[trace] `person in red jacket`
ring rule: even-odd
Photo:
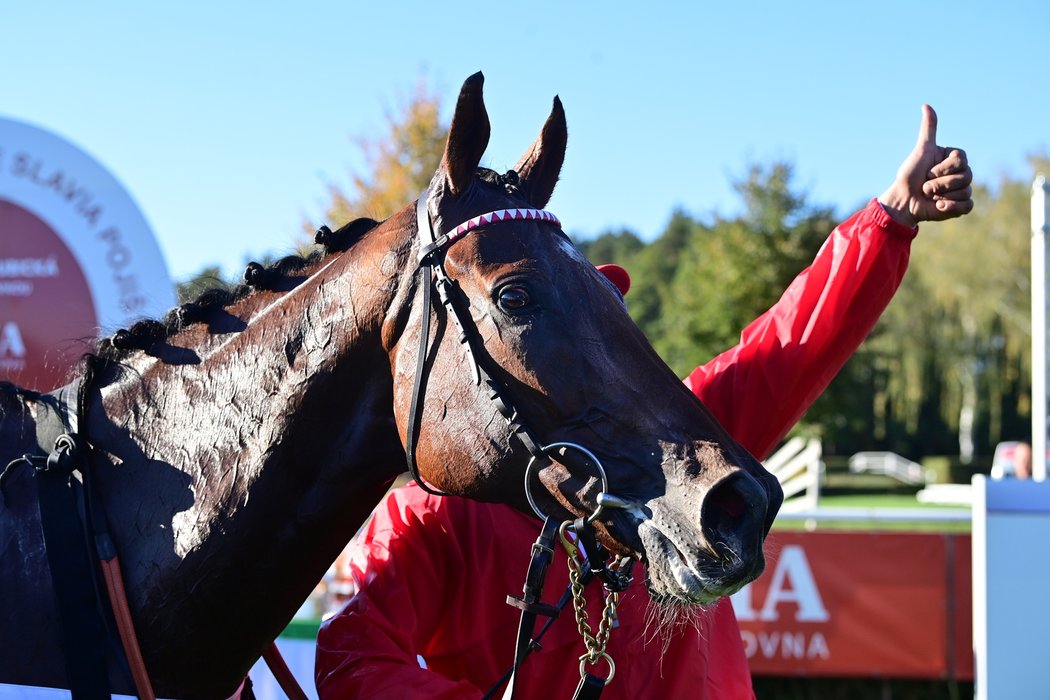
[[[480,698],[509,670],[513,657],[519,611],[504,603],[507,593],[521,593],[530,545],[539,532],[538,520],[508,507],[428,495],[413,484],[393,491],[379,506],[371,523],[352,543],[349,565],[356,591],[343,610],[323,624],[318,635],[315,678],[320,698]],[[918,222],[958,217],[972,210],[971,175],[964,152],[935,145],[936,115],[925,105],[918,143],[901,166],[891,187],[835,229],[811,265],[794,280],[777,303],[744,330],[739,344],[691,373],[685,383],[744,448],[763,459],[816,399],[869,332],[895,292],[905,272]],[[754,697],[739,629],[728,598],[688,616],[667,620],[651,601],[639,576],[619,599],[618,626],[613,629],[606,650],[617,666],[602,698],[690,698],[731,700]],[[516,698],[570,697],[579,680],[579,657],[584,649],[569,606],[542,639],[542,649],[529,655],[516,682]],[[566,555],[559,547],[545,584],[545,601],[556,601],[567,585]],[[596,623],[601,613],[600,586],[587,588],[589,618]]]

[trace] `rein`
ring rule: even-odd
[[[507,221],[536,220],[560,226],[558,219],[548,211],[526,208],[496,210],[471,218],[446,233],[436,233],[427,207],[429,188],[420,195],[416,207],[420,248],[418,264],[422,294],[421,332],[406,435],[406,456],[409,473],[424,491],[437,496],[449,495],[427,484],[420,475],[415,456],[426,378],[426,361],[429,348],[432,287],[459,331],[459,340],[466,350],[476,386],[486,385],[488,397],[531,457],[524,474],[525,495],[543,525],[534,545],[522,597],[509,595],[506,603],[521,610],[513,667],[483,696],[490,699],[507,682],[503,700],[513,699],[518,671],[529,653],[540,648],[539,640],[570,599],[574,602],[577,624],[588,651],[580,658],[581,681],[574,695],[575,700],[596,699],[615,673],[615,665],[604,648],[612,627],[618,595],[630,584],[629,566],[618,571],[615,564],[608,564],[608,553],[595,539],[592,524],[606,508],[626,507],[628,503],[608,493],[608,480],[599,459],[579,444],[564,442],[542,445],[531,433],[518,410],[505,396],[505,390],[486,369],[476,348],[477,331],[456,292],[455,285],[444,270],[444,254],[454,241],[482,226]],[[542,512],[531,494],[530,480],[534,465],[550,463],[551,455],[560,449],[562,460],[575,452],[598,469],[603,486],[592,514],[572,522],[558,522]],[[569,555],[571,584],[557,605],[544,604],[540,599],[545,578],[554,553],[555,538],[559,536]],[[593,635],[586,619],[585,601],[582,594],[584,585],[596,576],[601,578],[609,595],[598,633]],[[606,660],[610,673],[604,678],[586,671],[585,667]],[[580,562],[580,547],[570,543],[565,530],[574,529],[588,556]],[[513,189],[518,176],[512,171],[498,179],[509,190]],[[550,618],[534,639],[533,634],[538,616]]]

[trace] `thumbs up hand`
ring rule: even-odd
[[[936,141],[937,115],[929,105],[923,105],[922,120],[916,145],[898,169],[895,181],[878,199],[890,215],[905,226],[914,227],[919,221],[936,221],[959,217],[970,212],[973,208],[972,191],[972,172],[968,164],[965,152],[960,149],[937,146]]]

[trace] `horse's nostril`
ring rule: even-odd
[[[736,489],[730,488],[722,487],[716,489],[713,500],[709,495],[710,507],[717,513],[722,513],[732,519],[737,519],[741,517],[745,511],[746,505],[743,495],[739,493]]]
[[[704,534],[713,551],[718,552],[726,545],[731,551],[739,552],[741,546],[754,539],[762,525],[765,501],[764,495],[754,480],[743,475],[737,474],[721,480],[712,487],[704,499],[701,514],[701,523]]]

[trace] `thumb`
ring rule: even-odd
[[[922,107],[922,119],[916,146],[921,147],[925,145],[936,145],[937,114],[930,105],[925,103]]]

